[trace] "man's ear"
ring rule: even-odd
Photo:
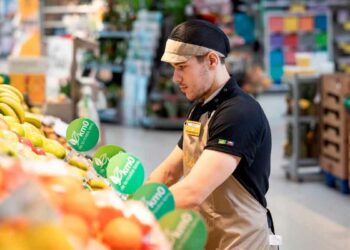
[[[208,62],[207,60],[209,68],[213,68],[217,66],[219,64],[220,60],[218,55],[214,52],[209,52],[207,56]]]

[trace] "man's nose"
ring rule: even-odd
[[[179,74],[179,71],[175,69],[174,70],[173,77],[173,81],[176,83],[181,83],[182,79],[182,76],[180,72]]]

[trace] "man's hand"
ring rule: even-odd
[[[177,209],[178,208],[193,208],[199,205],[220,185],[229,177],[230,177],[236,168],[241,158],[221,152],[210,150],[204,150],[200,157],[189,174],[184,179],[169,188],[174,196]]]
[[[166,159],[152,172],[146,183],[155,182],[163,183],[164,184],[168,186],[170,186],[177,182],[182,176],[183,174],[183,152],[177,145],[174,149]]]

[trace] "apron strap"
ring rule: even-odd
[[[268,225],[271,230],[273,234],[275,234],[275,230],[272,216],[270,210],[267,208],[266,207],[267,211],[267,215]]]

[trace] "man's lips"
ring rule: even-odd
[[[187,88],[187,86],[180,86],[180,90],[183,91],[185,91]]]

